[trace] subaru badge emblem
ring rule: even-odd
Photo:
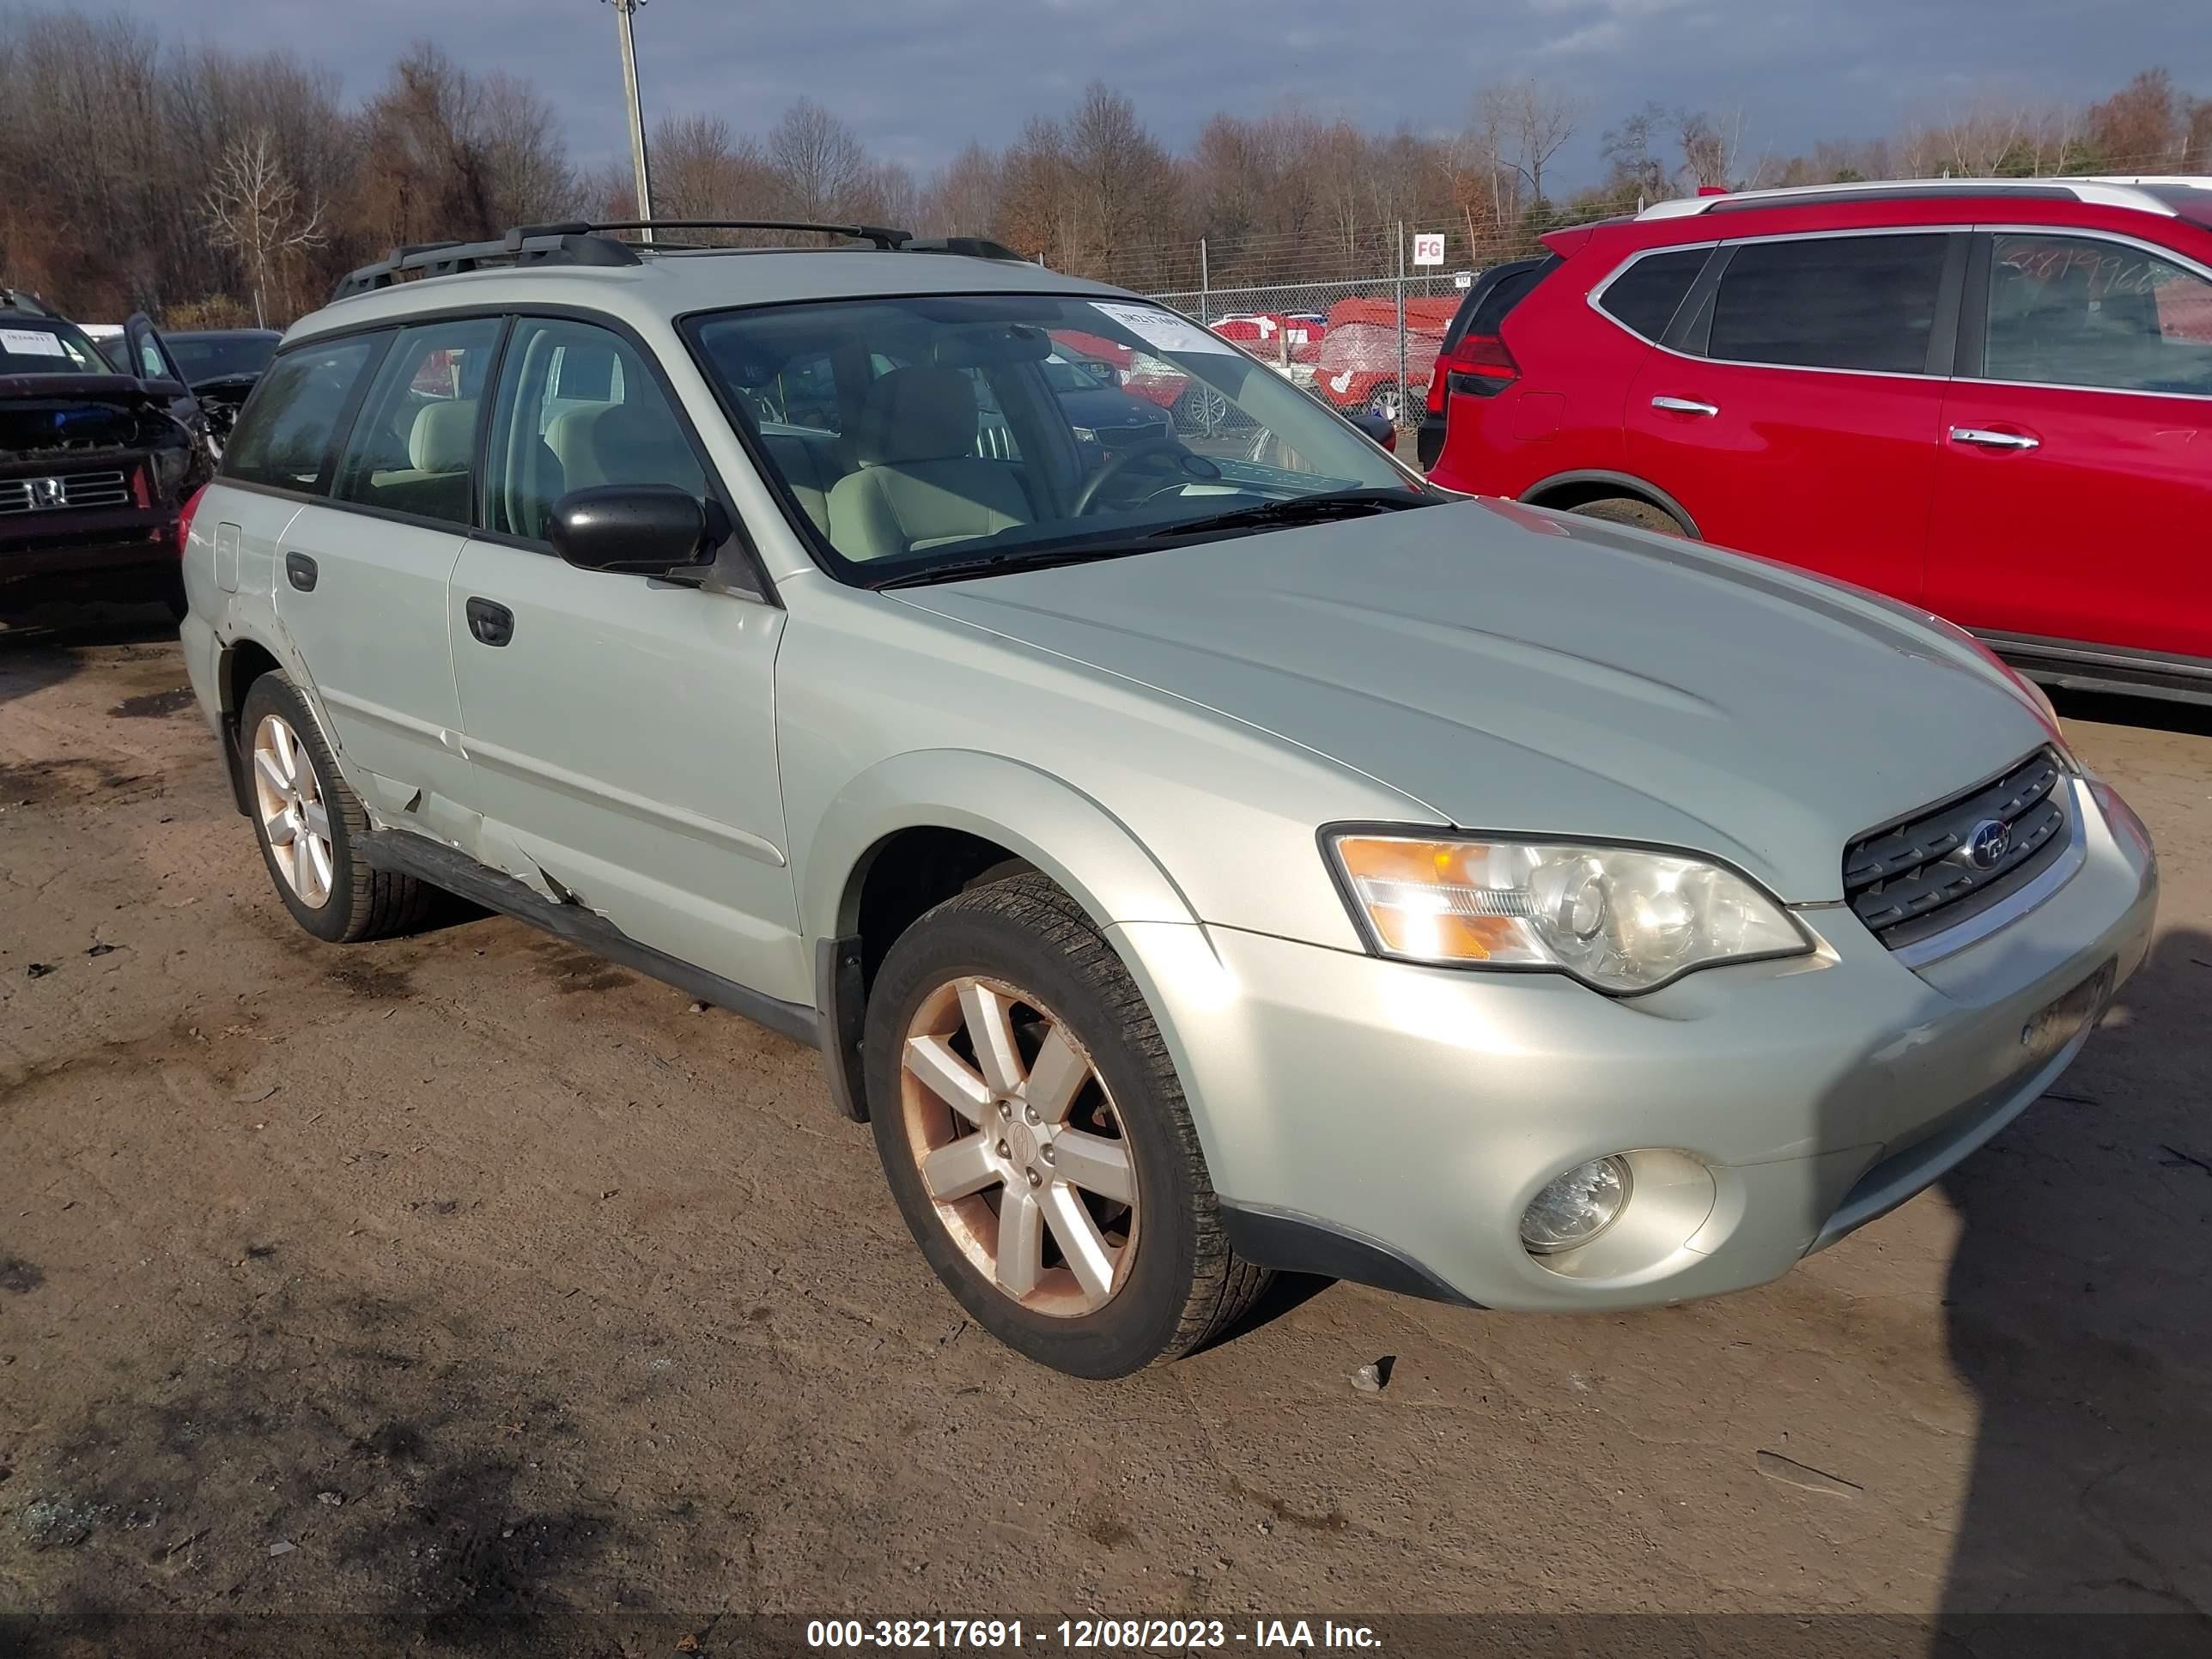
[[[1975,823],[1966,842],[1968,858],[1975,868],[1984,870],[1992,868],[2003,859],[2009,848],[2009,828],[2005,823],[1991,819],[1985,819]]]

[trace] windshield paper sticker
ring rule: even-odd
[[[14,355],[64,357],[68,355],[58,336],[44,331],[0,329],[0,349]]]
[[[1092,301],[1095,309],[1156,348],[1167,352],[1237,355],[1233,346],[1191,321],[1149,306]]]

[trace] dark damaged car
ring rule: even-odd
[[[49,599],[167,603],[181,615],[180,525],[184,506],[212,473],[204,423],[191,393],[178,377],[143,378],[117,373],[82,331],[33,302],[0,292],[0,614],[20,611]],[[161,350],[144,319],[133,319],[132,362],[167,361],[137,352]]]

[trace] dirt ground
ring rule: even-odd
[[[331,948],[301,934],[276,902],[159,619],[124,616],[0,633],[0,1615],[58,1615],[47,1631],[129,1629],[161,1615],[375,1613],[410,1620],[465,1650],[528,1616],[636,1614],[649,1652],[745,1614],[1400,1613],[1422,1612],[2187,1612],[2212,1610],[2212,720],[2149,702],[2071,701],[2069,735],[2152,825],[2166,880],[2155,954],[2061,1087],[1941,1188],[1756,1293],[1637,1316],[1529,1317],[1454,1310],[1347,1286],[1290,1285],[1237,1340],[1120,1384],[1082,1384],[1029,1367],[968,1325],[904,1235],[865,1133],[833,1115],[813,1054],[506,920],[476,920],[403,942]],[[1388,1355],[1388,1388],[1356,1392],[1351,1374]]]

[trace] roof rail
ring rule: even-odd
[[[903,251],[912,252],[940,253],[1027,264],[1033,263],[1006,246],[990,239],[969,236],[950,236],[939,238],[913,240],[905,244]]]
[[[573,232],[692,230],[767,230],[836,235],[872,243],[880,249],[891,250],[902,247],[914,240],[912,233],[900,229],[876,226],[763,220],[655,219],[599,222],[537,228],[557,228]]]
[[[384,260],[354,270],[339,281],[332,295],[334,301],[388,287],[409,272],[428,276],[448,276],[493,265],[547,264],[625,267],[641,263],[629,246],[610,238],[589,234],[587,226],[517,226],[498,240],[471,243],[447,241],[404,246],[392,249]]]
[[[561,222],[512,227],[498,240],[471,242],[452,240],[396,246],[380,261],[349,271],[335,287],[333,301],[388,287],[410,273],[437,277],[496,265],[561,264],[615,267],[636,265],[654,244],[638,245],[618,240],[609,232],[696,230],[762,230],[831,235],[870,242],[880,250],[941,253],[1027,264],[1021,255],[997,242],[971,236],[918,240],[908,231],[884,227],[763,220],[656,219],[598,222]],[[687,244],[669,251],[716,252]]]
[[[11,309],[27,314],[59,319],[60,314],[35,295],[19,289],[0,286],[0,309]]]
[[[1995,195],[2062,200],[2135,210],[2167,217],[2176,216],[2174,207],[2144,186],[2150,185],[2198,184],[2212,189],[2212,180],[2150,179],[2070,177],[1934,179],[1868,181],[1745,191],[1668,200],[1653,204],[1637,216],[1646,220],[1803,205],[1910,198],[1942,199]]]

